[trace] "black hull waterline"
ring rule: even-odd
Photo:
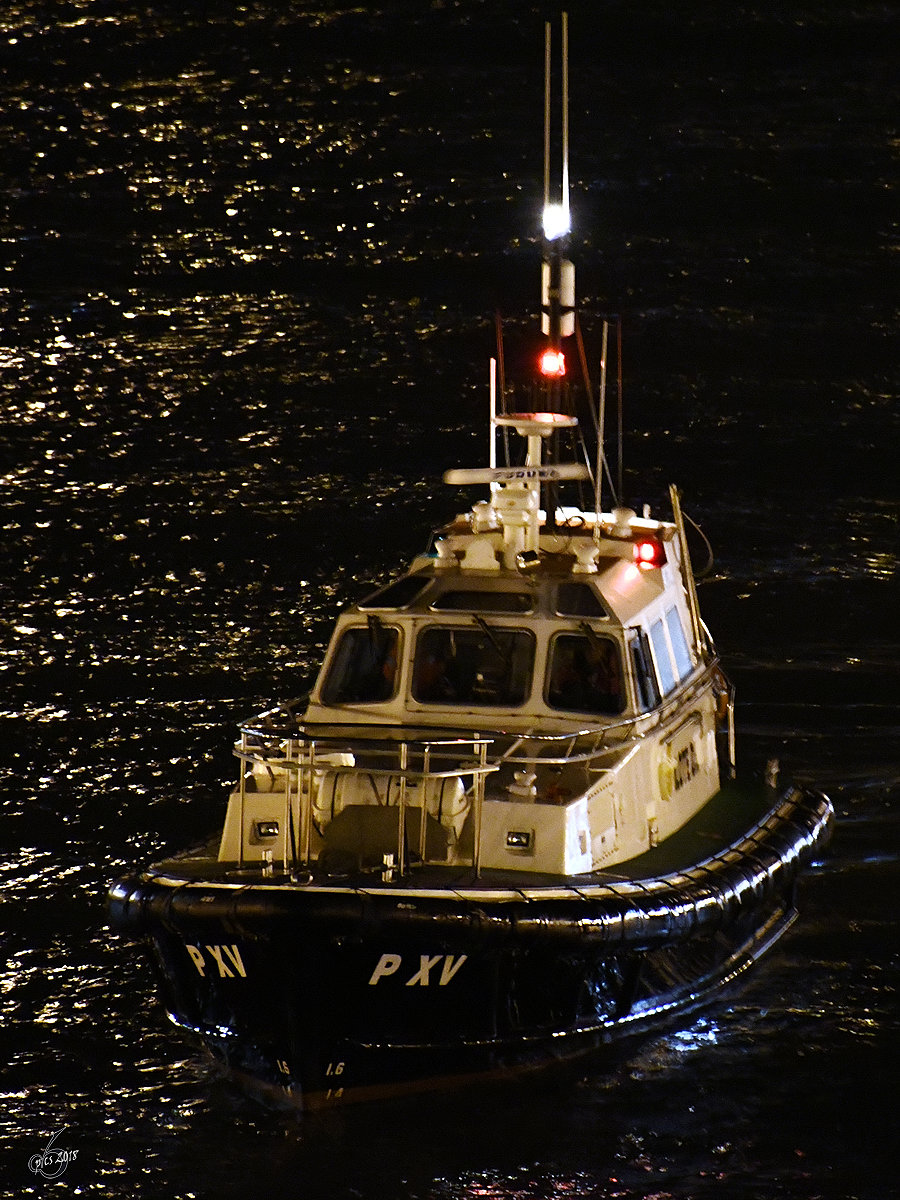
[[[395,883],[266,877],[238,878],[236,872],[180,868],[179,859],[119,881],[110,891],[114,923],[151,941],[165,1004],[174,1023],[195,1033],[225,1067],[306,1107],[431,1087],[444,1082],[538,1066],[653,1030],[703,1005],[748,967],[791,924],[797,874],[826,844],[834,814],[829,800],[818,792],[794,788],[738,842],[684,871],[637,878],[585,877],[550,884],[467,877],[429,887],[416,875]]]

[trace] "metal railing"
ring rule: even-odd
[[[393,861],[384,863],[385,872],[397,871],[402,877],[410,866],[407,853],[407,812],[411,807],[420,808],[418,861],[426,863],[426,800],[429,782],[457,778],[470,781],[464,792],[470,798],[475,842],[471,862],[477,876],[480,870],[482,817],[486,777],[500,768],[486,759],[491,740],[475,736],[418,740],[400,740],[348,737],[271,736],[261,731],[244,729],[235,751],[242,764],[239,783],[240,827],[241,834],[239,866],[243,866],[248,765],[256,764],[268,768],[274,782],[277,775],[284,779],[284,873],[310,868],[313,862],[314,806],[318,787],[326,771],[333,776],[377,777],[387,781],[385,807],[395,806],[390,800],[391,785],[396,785],[397,835]],[[418,803],[410,805],[410,789],[418,788]],[[339,760],[352,756],[352,764]]]

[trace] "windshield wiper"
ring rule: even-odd
[[[483,617],[477,614],[473,614],[473,619],[479,627],[489,639],[504,666],[508,667],[510,663],[510,656],[503,648],[494,631],[488,624]]]
[[[605,651],[609,643],[607,639],[598,634],[590,625],[587,621],[584,620],[579,623],[579,628],[587,637],[593,649],[599,652]]]

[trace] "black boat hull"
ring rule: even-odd
[[[170,868],[119,881],[110,892],[115,922],[151,941],[165,1005],[175,1023],[197,1035],[223,1066],[292,1103],[311,1108],[528,1069],[645,1034],[706,1004],[759,957],[793,920],[796,874],[827,840],[833,813],[825,796],[795,791],[741,843],[687,871],[649,879],[549,887],[452,886],[439,889],[377,885],[359,887],[258,879],[253,882],[187,879]]]

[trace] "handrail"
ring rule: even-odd
[[[367,763],[334,763],[327,761],[337,746],[347,752],[352,748],[346,739],[325,738],[320,740],[268,736],[257,740],[266,744],[250,745],[246,729],[234,751],[241,762],[277,768],[284,777],[284,871],[292,874],[299,866],[308,869],[313,861],[312,836],[315,825],[313,809],[317,776],[322,772],[352,776],[388,775],[399,783],[396,853],[385,864],[385,872],[393,877],[394,864],[402,877],[409,867],[406,848],[406,815],[410,806],[409,787],[423,785],[416,808],[421,807],[418,859],[425,862],[427,782],[465,776],[472,778],[471,797],[474,827],[474,850],[471,861],[477,875],[480,869],[482,812],[486,777],[500,768],[486,759],[490,739],[477,737],[434,740],[428,743],[399,742],[387,747],[381,744],[376,753],[369,748]],[[246,793],[246,771],[241,769],[240,862],[244,862],[244,813]],[[435,759],[453,759],[453,765],[447,769],[435,769]],[[467,756],[448,754],[450,746],[470,750]],[[373,767],[372,758],[381,760]],[[360,738],[353,748],[360,749]]]
[[[250,735],[257,739],[256,745],[249,743],[245,729],[239,747],[235,747],[234,754],[245,761],[266,764],[277,764],[287,769],[298,769],[299,764],[305,764],[304,749],[315,745],[319,754],[343,751],[364,753],[368,758],[397,762],[404,748],[429,763],[428,775],[438,778],[460,774],[460,763],[465,764],[465,773],[471,773],[472,767],[466,759],[450,752],[454,749],[468,748],[477,753],[493,744],[496,738],[410,739],[406,741],[393,743],[380,738],[327,736],[313,739],[297,738],[287,735]],[[538,743],[549,748],[555,744],[565,743],[565,751],[559,755],[511,753],[511,746],[496,755],[496,763],[518,764],[541,763],[546,765],[585,762],[616,749],[615,743],[607,742],[605,731],[594,728],[555,734],[534,732],[516,735],[513,745],[517,747],[530,743]],[[576,754],[572,752],[575,744],[584,739],[593,740],[590,748]],[[359,770],[357,766],[349,767],[339,764],[329,764],[329,769],[338,773]],[[449,760],[454,764],[446,769],[435,769],[431,764],[436,760]],[[300,754],[292,755],[284,749],[298,741]],[[391,772],[403,778],[403,769],[396,765]],[[412,769],[412,775],[417,776],[422,772]],[[634,722],[621,722],[621,728]]]
[[[269,713],[262,713],[254,721],[241,725],[242,732],[254,737],[268,738],[287,737],[307,741],[311,740],[331,742],[353,740],[361,743],[386,744],[393,742],[398,745],[403,741],[413,744],[437,746],[441,745],[472,744],[495,741],[499,737],[529,738],[553,741],[561,741],[574,737],[595,736],[633,724],[651,714],[647,713],[632,714],[619,720],[600,725],[596,723],[555,733],[531,731],[507,730],[494,728],[468,733],[455,733],[441,737],[425,735],[426,725],[414,726],[409,723],[385,724],[366,726],[353,722],[329,722],[312,729],[296,723],[289,728],[261,727],[256,723],[263,720]],[[423,730],[422,736],[415,736],[414,729]],[[323,728],[336,732],[322,733]],[[378,732],[368,733],[364,731],[373,729]],[[397,734],[396,739],[390,738],[390,734]]]
[[[605,744],[579,754],[569,754],[554,756],[530,754],[503,755],[484,767],[483,772],[487,774],[498,771],[501,764],[518,765],[539,764],[549,766],[584,763],[611,752],[616,748]],[[390,767],[390,773],[399,780],[414,780],[426,776],[430,778],[451,778],[460,774],[476,774],[482,771],[472,760],[460,758],[455,761],[455,765],[443,770],[437,770],[431,767],[414,768]],[[308,759],[301,756],[293,757],[279,757],[235,748],[234,754],[243,761],[257,763],[261,765],[276,765],[287,771],[294,772],[308,768]],[[332,774],[370,774],[373,769],[372,764],[351,764],[329,763],[325,765]],[[480,744],[486,749],[489,743],[485,741]],[[346,743],[341,743],[347,750],[351,749]]]
[[[410,768],[404,769],[399,767],[388,770],[390,774],[399,780],[414,780],[424,778],[452,778],[462,774],[476,774],[482,769],[469,760],[460,760],[455,767],[441,771]],[[281,758],[259,757],[249,754],[238,754],[242,761],[253,762],[263,765],[275,764],[288,772],[297,772],[309,769],[309,760],[304,758]],[[373,768],[371,764],[333,764],[325,762],[316,770],[327,770],[333,774],[372,774]],[[495,765],[489,765],[484,768],[485,775],[500,769]],[[556,759],[535,760],[553,764]]]

